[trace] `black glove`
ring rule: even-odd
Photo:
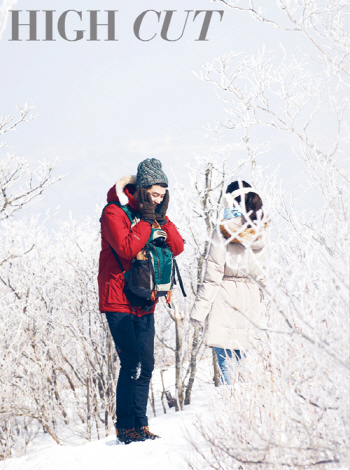
[[[167,211],[170,197],[169,195],[169,191],[167,189],[166,192],[162,201],[155,209],[155,214],[157,222],[162,226],[166,223],[166,219],[165,215]]]
[[[155,219],[155,209],[154,204],[151,198],[151,195],[148,193],[146,188],[140,188],[138,191],[137,200],[139,208],[139,210],[142,219],[147,221],[148,222],[152,225]]]

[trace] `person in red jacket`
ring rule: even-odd
[[[184,250],[184,242],[176,227],[166,215],[169,201],[168,180],[161,167],[161,162],[155,158],[143,160],[138,166],[137,176],[125,176],[110,189],[107,196],[107,203],[118,202],[122,206],[127,206],[132,212],[140,214],[141,220],[132,225],[124,209],[112,203],[104,209],[101,219],[101,248],[98,279],[99,293],[99,307],[101,312],[105,313],[120,361],[120,368],[116,396],[116,413],[117,417],[116,430],[119,441],[126,443],[141,441],[158,437],[149,431],[146,413],[150,382],[154,365],[154,315],[155,305],[148,313],[130,304],[124,293],[125,279],[114,253],[114,249],[125,272],[131,268],[131,262],[146,244],[151,234],[151,227],[160,226],[167,235],[167,243],[175,257]]]

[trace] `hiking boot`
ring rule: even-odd
[[[126,444],[126,445],[131,443],[134,442],[141,442],[146,440],[146,437],[141,436],[136,430],[135,432],[135,428],[130,429],[116,428],[116,433],[118,441]]]
[[[154,434],[149,431],[149,427],[147,426],[140,426],[142,427],[137,427],[136,429],[140,436],[141,436],[145,439],[149,439],[154,440],[160,438],[160,436]]]

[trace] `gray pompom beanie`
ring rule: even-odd
[[[137,178],[136,185],[137,189],[154,185],[159,184],[164,184],[168,187],[168,178],[162,170],[162,165],[160,161],[154,158],[149,158],[144,160],[138,165],[137,174]]]

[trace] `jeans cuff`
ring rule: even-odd
[[[137,419],[135,419],[135,427],[138,428],[136,427],[148,426],[148,419],[146,416],[145,418]]]

